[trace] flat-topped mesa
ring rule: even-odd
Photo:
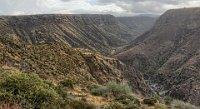
[[[164,15],[163,14],[157,22],[155,27],[157,26],[161,27],[159,26],[176,26],[176,28],[181,28],[182,30],[182,28],[190,30],[191,29],[196,29],[200,27],[200,18],[199,20],[200,14],[200,8],[184,8],[182,9],[174,9],[167,11]]]
[[[115,17],[111,15],[95,14],[43,14],[39,15],[34,15],[16,16],[4,16],[3,18],[9,19],[10,23],[13,24],[19,24],[23,25],[23,23],[26,23],[34,25],[41,25],[45,23],[64,23],[68,22],[69,23],[71,22],[79,24],[87,24],[85,25],[93,24],[100,25],[104,24],[105,25],[109,25],[116,24],[116,22]]]
[[[49,14],[45,15],[38,15],[16,16],[4,16],[0,17],[0,36],[14,36],[19,38],[29,43],[33,44],[37,44],[53,42],[61,42],[65,44],[71,45],[72,47],[85,48],[99,52],[103,54],[110,54],[114,50],[113,48],[121,46],[128,43],[130,38],[132,37],[132,34],[128,32],[129,31],[122,27],[118,23],[114,16],[110,15],[87,14],[74,15],[72,14]],[[123,36],[126,35],[126,38]]]
[[[148,32],[147,33],[142,35],[132,42],[133,43],[128,46],[137,44],[137,43],[145,40],[149,38],[146,38],[150,36],[149,34],[151,34],[158,33],[163,35],[159,35],[161,36],[156,35],[153,37],[151,36],[152,41],[154,39],[152,38],[157,39],[158,36],[160,40],[160,44],[162,41],[171,40],[176,40],[177,37],[181,35],[179,34],[186,34],[199,28],[200,26],[200,18],[199,20],[200,14],[200,8],[183,8],[181,9],[172,9],[167,11],[162,15],[160,17],[156,22],[152,29]],[[168,37],[165,36],[167,35]],[[127,46],[126,48],[128,48]]]

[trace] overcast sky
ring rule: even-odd
[[[200,0],[0,0],[0,15],[19,15],[40,14],[55,14],[53,13],[62,14],[85,14],[89,13],[94,14],[112,14],[116,16],[133,16],[139,14],[161,14],[167,10],[170,9],[175,8],[192,7],[196,7],[200,6]]]

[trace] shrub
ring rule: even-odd
[[[140,102],[138,99],[134,98],[131,94],[132,94],[132,90],[131,89],[128,85],[123,83],[121,84],[119,84],[114,82],[110,82],[108,83],[104,86],[95,86],[91,88],[91,93],[94,95],[100,96],[104,96],[110,94],[114,97],[114,101],[110,103],[106,106],[105,105],[105,109],[141,109]]]
[[[128,86],[129,85],[124,83],[118,84],[115,82],[109,82],[106,86],[111,93],[115,96],[122,95],[127,95],[131,93],[132,93],[132,91],[130,87]]]
[[[119,102],[126,105],[127,105],[131,103],[132,105],[134,103],[135,104],[139,106],[140,106],[140,101],[132,96],[130,95],[122,95],[118,97],[114,100]]]
[[[105,105],[105,109],[126,109],[122,103],[118,102],[113,102],[109,103],[106,107]]]
[[[133,102],[131,102],[128,104],[124,104],[120,102],[116,101],[114,102],[112,102],[108,104],[105,108],[106,109],[143,109],[141,107]]]
[[[130,95],[120,95],[122,96],[118,96],[115,100],[115,101],[123,104],[125,108],[126,109],[141,109],[140,101],[132,96]]]
[[[56,86],[55,89],[60,96],[65,100],[67,100],[68,96],[66,92],[64,92],[61,86]]]
[[[168,107],[167,106],[162,104],[159,104],[155,106],[155,109],[168,109]]]
[[[106,84],[106,86],[97,86],[91,89],[91,93],[94,95],[100,96],[104,96],[108,94],[111,94],[116,97],[118,96],[125,95],[130,95],[132,92],[131,88],[126,84],[124,83],[120,84],[113,82],[108,82],[110,83]]]
[[[70,102],[69,100],[69,105],[73,107],[73,109],[96,109],[96,106],[92,104],[90,104],[84,101],[72,100]]]
[[[45,108],[58,109],[64,102],[63,98],[59,94],[54,86],[51,82],[43,80],[37,75],[35,74],[29,74],[17,72],[13,73],[9,73],[3,74],[0,80],[0,101],[8,102],[12,102],[17,103],[23,107],[26,108],[30,109],[41,108]]]
[[[95,89],[99,87],[100,87],[100,86],[96,84],[91,84],[93,85],[89,85],[86,87],[90,90]]]
[[[126,104],[126,109],[142,109],[142,107],[140,106],[141,105],[134,102],[130,102],[127,106]]]
[[[200,109],[200,107],[195,106],[189,103],[186,103],[182,101],[176,100],[175,99],[172,103],[176,109]]]
[[[169,96],[165,96],[164,99],[165,104],[169,105],[173,102],[173,98],[172,98]]]
[[[156,100],[160,101],[161,97],[159,95],[155,95],[153,96]]]
[[[144,99],[143,102],[145,104],[151,105],[155,105],[156,101],[157,102],[156,98],[152,97],[150,98]]]
[[[72,88],[73,89],[74,88],[74,84],[73,81],[66,79],[64,79],[64,80],[60,82],[60,85],[64,87]]]
[[[0,102],[0,109],[21,109],[23,108],[18,105],[14,103],[8,103]]]
[[[108,89],[106,87],[102,86],[99,86],[91,90],[91,92],[93,95],[100,96],[105,96],[106,94],[107,92],[108,94]]]

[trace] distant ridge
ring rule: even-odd
[[[83,48],[87,48],[98,52],[104,54],[108,55],[117,47],[127,44],[133,37],[132,33],[131,33],[125,28],[118,24],[118,22],[114,16],[110,15],[87,14],[50,14],[43,15],[36,15],[14,16],[4,16],[0,17],[0,36],[15,36],[23,40],[32,44],[36,44],[53,42],[58,41],[69,45],[73,47]]]
[[[117,18],[119,21],[121,23],[129,28],[133,35],[134,33],[135,37],[136,38],[141,35],[148,31],[148,30],[152,28],[158,17],[159,16],[154,15],[150,15],[148,14],[146,15],[141,15],[129,17],[117,17]]]
[[[199,91],[200,83],[200,65],[200,40],[199,36],[200,32],[200,8],[183,8],[181,9],[175,9],[169,10],[161,16],[151,30],[139,37],[130,44],[123,49],[121,53],[117,54],[116,57],[128,65],[133,67],[140,71],[144,74],[145,78],[149,80],[154,88],[159,92],[163,94],[163,91],[167,95],[169,95],[175,98],[190,102],[197,105],[200,105],[200,89]]]
[[[119,60],[101,55],[102,54],[109,55],[114,50],[129,42],[128,38],[132,38],[131,34],[127,37],[123,37],[119,34],[127,35],[128,34],[126,30],[120,26],[114,16],[110,15],[29,15],[27,16],[8,16],[0,17],[0,66],[0,70],[13,69],[13,68],[19,70],[23,72],[35,72],[43,78],[54,81],[56,83],[67,78],[83,88],[89,87],[91,85],[102,85],[110,81],[123,82],[129,82],[136,92],[144,95],[152,93],[151,89],[149,87],[143,79],[141,72],[137,72],[133,67],[130,73],[127,67]]]

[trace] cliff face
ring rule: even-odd
[[[122,68],[123,70],[124,65],[118,60],[102,56],[91,51],[83,49],[78,49],[72,48],[63,44],[57,43],[46,44],[34,45],[28,44],[22,41],[5,40],[0,37],[0,61],[1,59],[0,66],[2,70],[5,70],[11,68],[19,69],[20,71],[29,72],[34,72],[38,73],[41,77],[52,80],[56,82],[67,78],[68,79],[74,81],[74,83],[78,84],[84,87],[88,85],[95,84],[102,84],[106,83],[110,81],[119,81],[117,82],[123,81]]]
[[[128,30],[120,25],[118,23],[114,16],[110,15],[33,15],[29,16],[10,16],[0,17],[0,36],[14,36],[18,37],[23,40],[32,44],[37,44],[53,42],[61,42],[72,46],[73,47],[86,48],[108,55],[113,51],[115,47],[118,47],[128,43],[130,38],[132,38],[132,34],[128,32]]]
[[[119,17],[117,18],[119,22],[127,27],[134,36],[134,38],[136,38],[141,35],[143,34],[152,28],[158,17],[159,16],[145,16],[139,15],[141,16],[126,17]]]
[[[137,91],[140,93],[145,94],[149,93],[150,89],[141,76],[139,72],[128,72],[127,67],[123,63],[116,59],[105,57],[94,51],[99,51],[104,54],[108,54],[116,47],[122,44],[127,43],[127,39],[122,39],[120,27],[117,24],[117,22],[113,16],[107,15],[35,15],[33,16],[3,17],[0,18],[0,66],[1,70],[12,69],[18,69],[25,72],[34,72],[38,73],[42,77],[57,82],[61,81],[67,78],[73,81],[83,87],[91,86],[93,84],[104,84],[110,81],[119,81],[117,82],[127,81],[131,84],[135,91]],[[131,79],[126,79],[127,75],[135,77]],[[91,51],[87,49],[95,50]],[[79,47],[81,48],[74,48]]]
[[[170,10],[163,15],[159,18],[154,27],[150,31],[134,40],[129,46],[125,47],[123,52],[119,53],[116,57],[127,64],[133,66],[141,71],[145,76],[145,78],[151,80],[151,82],[164,87],[156,87],[156,90],[162,92],[164,91],[167,94],[175,98],[181,99],[185,101],[188,101],[197,105],[200,105],[200,99],[199,101],[200,95],[200,89],[199,91],[200,83],[200,72],[199,60],[200,54],[200,41],[199,37],[200,29],[199,30],[200,24],[200,8],[188,8],[184,9]]]

